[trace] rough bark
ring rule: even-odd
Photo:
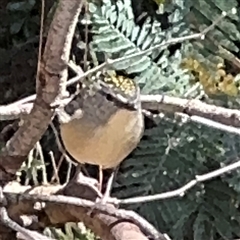
[[[62,0],[60,3],[53,20],[49,32],[44,53],[41,62],[39,72],[39,77],[36,81],[36,91],[37,95],[31,112],[25,117],[22,125],[1,151],[0,158],[0,184],[3,185],[15,178],[15,174],[20,167],[30,151],[46,130],[54,112],[52,105],[60,96],[67,78],[67,64],[69,57],[71,43],[77,20],[81,6],[81,0],[69,1]],[[13,232],[0,225],[0,234],[2,238],[13,239]]]

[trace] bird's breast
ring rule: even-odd
[[[140,111],[131,111],[124,109],[118,109],[108,120],[105,124],[92,124],[88,118],[83,117],[79,119],[75,119],[66,124],[61,124],[61,134],[63,142],[68,152],[80,163],[87,163],[96,165],[100,165],[104,168],[111,168],[116,167],[137,145],[143,132],[143,117]]]

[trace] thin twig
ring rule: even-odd
[[[194,179],[190,181],[186,184],[179,188],[175,190],[153,195],[140,197],[136,197],[125,199],[110,199],[108,202],[115,204],[131,204],[142,203],[160,200],[167,199],[175,197],[183,197],[187,191],[193,187],[198,183],[204,182],[212,179],[234,170],[235,170],[240,167],[240,161],[237,161],[237,162],[230,164],[227,166],[223,167],[211,172],[201,175],[196,175]]]
[[[51,150],[49,153],[53,168],[54,173],[53,174],[52,178],[51,179],[51,183],[53,183],[56,178],[58,184],[60,184],[60,180],[58,174],[58,170],[56,164],[56,163],[53,152]]]
[[[84,65],[84,72],[86,71],[87,67],[87,62],[88,58],[87,60],[88,52],[88,41],[89,31],[87,21],[85,24],[85,32],[84,30],[85,34],[84,38],[85,42],[85,46],[83,59]],[[88,18],[89,14],[89,6],[87,0],[85,3],[85,17]]]
[[[31,167],[32,162],[34,157],[33,158],[34,152],[34,147],[29,153],[28,155],[27,162],[24,162],[22,166],[23,167],[24,167],[26,166],[26,170],[25,168],[26,174],[26,178],[24,184],[25,186],[29,185],[30,177],[29,179],[28,172]]]
[[[47,178],[47,172],[46,168],[43,154],[42,147],[39,141],[36,144],[36,149],[39,155],[39,156],[41,163],[42,176],[43,180],[43,184],[47,184],[48,183]]]
[[[62,156],[61,156],[57,166],[56,171],[59,172],[59,170],[63,162],[64,158],[65,158],[68,163],[68,169],[66,178],[66,182],[68,182],[70,178],[71,168],[72,168],[72,164],[76,165],[76,163],[72,161],[71,160],[68,156],[67,153],[60,140],[58,132],[56,128],[52,122],[51,121],[50,125],[52,129],[55,136],[56,141],[59,149],[62,154]],[[53,179],[53,177],[51,181],[55,180]]]
[[[192,93],[196,92],[196,90],[200,89],[201,85],[200,82],[197,82],[194,86],[189,89],[183,96],[185,98],[189,98],[187,97],[191,96]]]
[[[72,166],[72,162],[70,161],[68,161],[68,170],[67,171],[65,183],[68,183],[70,181]]]
[[[237,127],[230,126],[208,119],[198,116],[189,116],[185,114],[179,113],[181,114],[175,114],[177,115],[186,118],[187,121],[195,122],[196,123],[207,126],[208,127],[222,131],[233,134],[240,135],[240,128],[235,128]]]
[[[59,149],[63,155],[66,155],[66,153],[65,149],[62,144],[59,137],[59,134],[52,121],[50,124],[50,125],[53,131],[57,144]]]
[[[102,64],[96,67],[81,75],[75,70],[75,72],[79,75],[80,75],[78,80],[76,79],[75,81],[71,81],[71,84],[74,84],[75,82],[80,80],[94,73],[103,69],[111,66],[114,64],[126,61],[131,59],[135,57],[138,57],[145,56],[155,50],[158,49],[179,43],[185,41],[197,39],[201,39],[203,40],[208,32],[212,30],[221,20],[227,16],[227,12],[222,12],[221,16],[220,16],[208,27],[201,32],[187,36],[176,38],[170,39],[167,41],[156,45],[148,49],[135,53],[115,59],[108,59]],[[231,9],[232,14],[235,14],[236,10],[235,8]],[[73,65],[71,62],[68,66],[74,70]]]
[[[39,45],[38,54],[37,71],[36,78],[38,81],[39,77],[41,64],[42,55],[42,51],[43,43],[42,45],[43,39],[43,34],[44,18],[44,14],[45,4],[45,0],[42,0],[41,3],[42,3],[41,6],[41,11],[40,24],[40,28]]]
[[[29,114],[30,110],[31,111],[33,104],[30,103],[24,104],[21,103],[21,99],[20,102],[19,100],[20,104],[14,104],[14,103],[7,105],[0,106],[0,121],[14,120],[19,118],[24,115]],[[29,98],[30,99],[31,95]]]

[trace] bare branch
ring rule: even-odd
[[[199,100],[193,99],[183,99],[175,97],[171,97],[162,95],[142,95],[141,100],[143,108],[149,110],[156,110],[160,112],[179,113],[183,113],[188,115],[193,117],[193,115],[206,118],[227,125],[236,127],[240,127],[240,111],[234,109],[230,109],[209,104],[203,102]]]
[[[193,187],[198,183],[204,182],[208,180],[210,180],[217,177],[229,172],[235,170],[240,167],[240,161],[238,161],[234,163],[211,172],[201,175],[196,175],[194,180],[189,181],[188,183],[181,187],[175,190],[149,196],[139,197],[135,197],[127,199],[112,199],[108,202],[115,204],[134,204],[139,203],[148,202],[165,199],[176,197],[183,197],[187,191]]]
[[[93,230],[98,235],[103,239],[113,239],[117,240],[126,239],[129,234],[133,240],[145,240],[149,239],[144,235],[151,236],[155,240],[168,240],[165,236],[157,231],[153,226],[140,216],[134,212],[121,209],[116,209],[113,205],[109,204],[104,205],[96,204],[96,198],[98,195],[93,188],[89,187],[88,182],[77,183],[73,181],[64,186],[41,186],[30,189],[32,188],[22,186],[17,183],[7,185],[3,191],[5,203],[7,207],[10,216],[15,215],[27,214],[29,215],[34,213],[33,205],[37,202],[44,202],[45,204],[44,208],[37,210],[40,215],[39,221],[41,226],[57,226],[65,224],[67,222],[84,222],[86,226]],[[70,196],[62,196],[66,194]]]
[[[174,97],[162,95],[141,95],[142,106],[144,110],[153,111],[173,113],[189,121],[195,122],[213,128],[223,131],[231,133],[240,135],[240,111],[236,109],[232,109],[221,107],[214,105],[208,104],[196,99],[185,99]],[[29,102],[28,104],[18,105],[8,105],[4,107],[0,107],[0,119],[7,120],[15,119],[29,111],[32,105]],[[68,99],[63,100],[68,102]]]
[[[19,118],[27,114],[29,114],[33,106],[33,104],[32,103],[29,103],[25,104],[21,104],[11,105],[13,104],[8,105],[0,106],[0,121],[14,120]]]
[[[213,128],[231,133],[240,135],[240,129],[239,131],[240,123],[240,111],[235,109],[230,109],[214,105],[208,104],[196,99],[182,99],[180,98],[161,95],[141,95],[141,100],[143,108],[152,111],[165,112],[172,113],[176,113],[182,117],[184,117],[188,120],[202,124]]]
[[[233,134],[240,135],[240,129],[236,127],[230,126],[220,123],[213,121],[212,120],[197,116],[189,116],[185,114],[179,114],[177,115],[181,115],[186,118],[187,121],[190,121],[207,126],[207,127],[212,128],[229,133]]]

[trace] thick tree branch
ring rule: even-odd
[[[7,185],[4,190],[5,204],[10,216],[28,215],[36,214],[38,217],[39,225],[43,228],[47,226],[61,226],[67,222],[79,222],[81,221],[103,239],[113,239],[117,240],[126,239],[147,240],[148,238],[144,236],[143,232],[148,236],[152,236],[153,239],[166,240],[164,236],[156,231],[148,222],[135,213],[133,212],[120,209],[116,209],[113,205],[109,204],[105,205],[95,205],[96,198],[99,194],[86,182],[71,182],[65,186],[43,186],[32,188],[20,186],[18,183]],[[34,205],[38,202],[45,202],[46,206],[38,208],[38,211]]]
[[[63,0],[59,2],[59,6],[56,12],[50,28],[41,64],[39,76],[36,82],[37,86],[36,90],[37,94],[32,110],[24,119],[23,123],[19,129],[2,150],[0,157],[0,174],[2,183],[12,179],[31,149],[33,148],[35,144],[40,138],[45,131],[52,117],[54,112],[51,106],[59,97],[64,88],[67,77],[67,65],[69,58],[71,43],[77,20],[81,6],[81,0],[69,1]]]
[[[14,178],[17,171],[20,167],[30,151],[46,130],[51,119],[54,113],[52,106],[60,97],[61,94],[64,89],[67,78],[67,64],[69,60],[69,56],[72,38],[80,11],[81,7],[81,0],[70,1],[66,0],[62,0],[59,4],[50,28],[44,52],[40,66],[39,74],[36,83],[36,98],[30,113],[23,118],[23,123],[18,130],[1,151],[0,156],[0,184],[3,185]],[[15,239],[15,235],[13,231],[9,231],[10,229],[2,224],[0,225],[0,239]]]

